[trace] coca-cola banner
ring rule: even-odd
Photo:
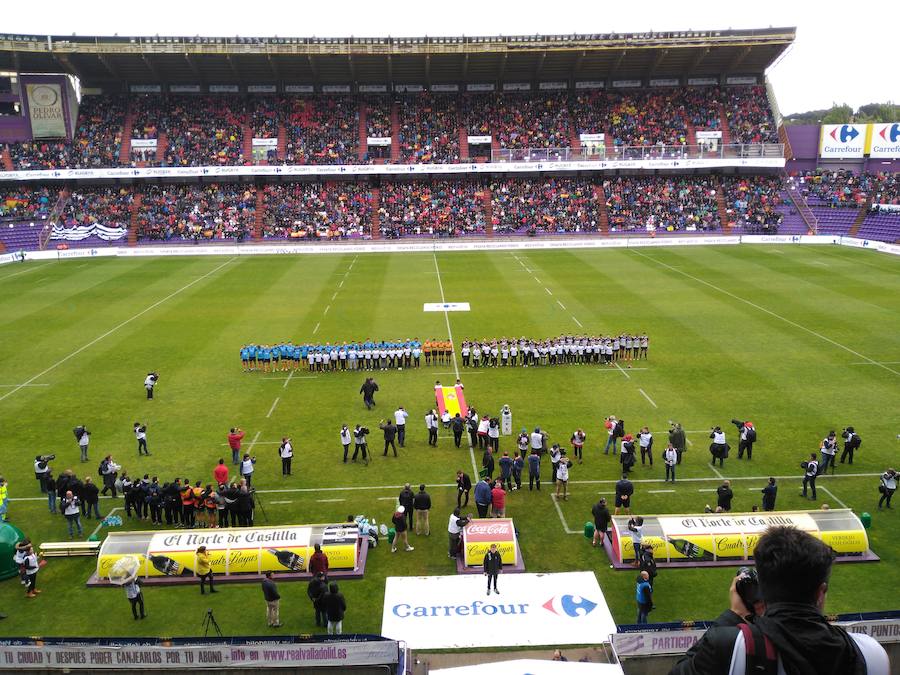
[[[752,559],[753,551],[760,536],[771,526],[790,526],[806,531],[825,542],[839,555],[863,557],[868,551],[867,535],[858,517],[850,509],[834,509],[824,511],[728,513],[707,513],[699,515],[644,516],[640,530],[642,543],[651,545],[658,562],[691,564],[724,560],[742,561]],[[636,525],[630,517],[614,516],[612,524],[612,545],[619,562],[633,560],[635,556],[632,534]]]
[[[138,562],[137,574],[141,577],[165,576],[190,578],[195,575],[198,547],[206,547],[212,569],[217,574],[261,574],[267,571],[307,572],[314,545],[319,544],[328,557],[330,569],[356,569],[358,530],[356,524],[336,524],[270,527],[264,528],[232,528],[187,530],[159,532],[111,532],[101,546],[97,566],[97,577],[106,578],[119,560],[130,555]]]
[[[515,565],[518,561],[515,533],[512,519],[498,518],[496,519],[473,519],[463,529],[464,556],[465,564],[471,566],[483,564],[484,556],[493,544],[497,545],[504,565]]]
[[[386,579],[383,612],[382,635],[391,639],[404,640],[410,649],[443,649],[545,645],[597,644],[608,641],[617,628],[593,571],[540,574],[500,574],[497,586],[498,594],[486,595],[483,575],[463,575],[418,577],[390,577]]]

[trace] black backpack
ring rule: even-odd
[[[624,437],[625,433],[624,420],[617,420],[615,428],[615,437],[619,438]]]
[[[859,435],[858,434],[854,434],[852,440],[851,446],[854,450],[859,448],[861,445],[861,439]]]
[[[105,475],[105,471],[108,469],[108,465],[106,461],[107,460],[102,460],[98,468],[98,474],[101,478]]]
[[[754,427],[750,427],[747,431],[747,442],[753,443],[757,441],[757,433]]]

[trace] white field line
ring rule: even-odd
[[[566,310],[566,308],[564,304],[561,301],[557,300],[557,304],[562,308],[560,309]]]
[[[256,492],[263,494],[281,494],[325,492],[402,490],[405,485],[379,485],[377,486],[351,486],[296,488],[261,489]],[[854,474],[820,475],[817,480],[826,479],[830,481],[845,478],[864,478],[880,477],[882,473],[858,473]],[[579,481],[570,481],[570,485],[607,485],[614,486],[617,480],[583,480]],[[709,477],[699,477],[695,478],[678,478],[678,483],[691,483],[717,481],[722,479]],[[746,476],[742,477],[730,477],[730,481],[754,481],[767,482],[770,476]],[[10,501],[18,502],[37,501],[47,503],[47,496],[37,497],[13,497]],[[637,484],[658,484],[661,479],[634,479],[630,482]],[[429,484],[429,488],[457,488],[456,482],[443,484]],[[802,478],[797,474],[773,476],[778,480],[789,480]],[[279,444],[281,443],[259,441],[255,444]],[[111,499],[111,497],[100,495],[100,499]],[[822,485],[817,482],[817,487],[824,489]]]
[[[346,501],[344,498],[335,498],[331,499],[319,499],[315,502],[322,503],[342,502]]]
[[[548,294],[549,295],[553,295],[552,291],[550,291],[550,289],[546,287],[544,287],[544,289]]]
[[[317,322],[317,323],[313,331],[313,335],[315,335],[318,331],[320,326],[320,322]]]
[[[849,365],[879,365],[888,364],[892,365],[896,364],[900,364],[900,361],[884,361],[880,362],[854,362]]]
[[[293,375],[291,374],[295,371],[291,371],[288,377],[263,377],[260,379],[269,380],[277,380],[282,381],[292,379]],[[296,379],[317,379],[319,375],[308,375],[306,376],[296,376]]]
[[[583,325],[573,314],[572,318],[575,323],[580,327],[583,328]]]
[[[327,314],[330,308],[330,303],[325,309],[322,316],[327,315]]]
[[[0,402],[18,391],[24,386],[33,382],[102,340],[127,325],[206,278],[218,271],[238,258],[235,256],[201,276],[137,313],[69,354],[28,380],[23,384],[0,396]]]
[[[540,279],[535,276],[533,277],[535,280],[539,285],[543,283],[540,280]]]
[[[626,370],[621,367],[618,362],[614,362],[615,367],[627,378],[625,379],[631,379],[630,375],[626,372]]]
[[[48,384],[10,384],[8,385],[0,385],[0,388],[23,387],[44,387],[51,386]]]
[[[270,418],[275,408],[280,400],[280,397],[276,397],[275,401],[274,401],[269,410],[266,416],[267,419]]]
[[[725,480],[725,476],[721,473],[719,471],[711,462],[707,466],[721,479]]]
[[[295,371],[292,370],[287,377],[284,382],[283,388],[286,389],[289,383],[293,377]],[[274,403],[273,406],[274,408]]]
[[[834,346],[844,350],[869,363],[880,367],[900,377],[900,371],[896,370],[874,360],[828,337],[742,297],[706,281],[658,260],[635,249],[630,249],[636,254],[682,275],[750,306],[820,339]]]
[[[836,502],[843,508],[848,508],[847,504],[841,500],[830,490],[826,486],[821,486],[820,489],[830,495],[832,499]]]
[[[341,288],[343,286],[344,282],[344,280],[342,279],[339,284],[339,288]]]
[[[398,498],[394,497],[378,497],[377,500],[382,501],[395,500]]]
[[[31,272],[37,269],[42,268],[48,264],[44,263],[42,264],[33,266],[21,271],[6,275],[0,277],[0,281],[14,277]]]
[[[440,271],[435,251],[433,253],[433,259],[438,282],[442,305],[446,304],[445,295]],[[469,444],[470,459],[473,471],[473,475],[478,476],[478,471],[474,451],[471,442],[471,437],[466,433]],[[444,311],[444,315],[449,341],[454,343],[448,312],[445,307]],[[456,350],[454,348],[452,355],[455,378],[460,379]]]
[[[334,301],[336,298],[338,293],[336,292],[335,292],[332,297],[332,301]]]
[[[249,445],[247,449],[246,454],[251,454],[252,456],[252,450],[253,448],[256,444],[258,440],[261,433],[261,431],[257,431],[253,439]]]
[[[676,491],[673,489],[666,489],[662,490],[648,490],[647,493],[650,494],[669,493],[673,493]]]
[[[692,446],[694,445],[692,441],[688,438],[686,438],[686,441],[688,445]],[[689,433],[691,432],[687,432],[685,433]]]
[[[704,489],[698,489],[698,492],[717,492],[718,488],[706,488]],[[756,490],[757,488],[755,487],[753,488],[748,488],[751,490]]]
[[[49,277],[41,277],[43,278],[39,278],[35,283],[39,283],[47,280],[51,278]]]
[[[657,404],[656,404],[642,388],[639,388],[639,391],[644,397],[654,408],[658,408]]]
[[[269,504],[271,505],[275,505],[290,504],[294,502],[291,500],[282,500],[280,501],[270,501]]]
[[[579,534],[581,531],[570,529],[567,524],[564,516],[555,495],[551,494],[551,499],[555,507],[559,517],[561,523],[564,530],[567,534]]]
[[[102,520],[93,531],[89,537],[88,536],[88,540],[95,535],[102,529],[103,525]],[[122,511],[124,507],[114,507],[107,513],[107,517],[118,511]],[[46,498],[43,499],[46,500]]]
[[[84,263],[84,264],[79,265],[75,268],[78,269],[88,266],[88,263]]]

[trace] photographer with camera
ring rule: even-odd
[[[73,428],[73,433],[79,446],[81,462],[88,462],[88,451],[90,440],[90,432],[84,425],[80,425]]]
[[[803,491],[800,496],[807,498],[807,488],[811,486],[812,494],[811,500],[816,500],[816,478],[819,473],[819,465],[816,459],[815,453],[810,453],[810,457],[808,461],[801,462],[800,466],[804,470],[803,483]]]
[[[752,422],[733,419],[730,422],[735,425],[738,431],[739,435],[738,460],[742,459],[746,450],[748,460],[752,460],[752,453],[753,445],[757,439],[757,432]]]
[[[291,466],[293,454],[293,448],[291,440],[289,437],[284,437],[278,451],[282,466],[282,476],[291,476]]]
[[[825,474],[829,465],[831,465],[833,474],[835,469],[834,462],[837,450],[836,432],[832,429],[826,438],[823,439],[820,447],[821,461],[819,465],[819,473]]]
[[[861,438],[855,431],[854,426],[848,426],[842,430],[842,434],[841,435],[844,440],[844,447],[840,459],[840,463],[844,464],[846,459],[849,459],[849,464],[853,465],[854,452],[861,446]]]
[[[241,462],[240,469],[241,475],[246,482],[247,488],[252,487],[252,476],[255,469],[256,458],[255,456],[251,457],[248,453],[245,453]]]
[[[138,453],[140,457],[143,454],[149,456],[150,454],[147,448],[146,435],[146,425],[144,425],[139,422],[135,422],[133,429],[138,445]]]
[[[686,449],[686,438],[685,433],[681,424],[670,420],[669,422],[670,426],[668,434],[669,442],[675,450],[677,454],[677,464],[681,464],[682,460],[682,456]]]
[[[712,439],[709,449],[712,456],[712,464],[714,467],[717,458],[720,463],[721,468],[724,464],[724,460],[728,455],[729,447],[727,443],[725,434],[719,426],[715,426],[711,431],[709,438]]]
[[[101,494],[106,495],[107,491],[111,489],[113,498],[117,497],[116,479],[118,475],[118,472],[121,467],[113,461],[111,455],[107,455],[99,465],[98,472],[102,479],[103,483],[103,487]]]
[[[144,381],[144,386],[146,390],[146,396],[147,400],[152,400],[154,397],[154,387],[158,381],[159,377],[158,373],[154,372],[149,372],[146,377]]]
[[[36,480],[38,480],[41,492],[44,494],[48,492],[47,483],[47,479],[50,477],[51,471],[48,463],[57,457],[52,454],[48,455],[36,455],[34,462],[34,471]]]
[[[367,441],[366,436],[371,432],[367,427],[357,424],[355,427],[353,434],[355,446],[354,452],[352,456],[352,461],[355,462],[357,458],[357,454],[361,451],[363,460],[366,466],[369,462],[367,454]]]
[[[835,555],[830,547],[808,533],[793,527],[770,527],[758,540],[753,554],[758,578],[758,600],[754,594],[752,572],[743,567],[730,584],[730,609],[721,614],[703,636],[670,670],[670,675],[742,675],[746,673],[784,673],[788,675],[886,675],[891,671],[887,655],[877,640],[861,633],[848,633],[845,629],[828,623],[823,614],[831,569]]]
[[[387,456],[389,447],[393,449],[394,457],[397,457],[397,448],[395,443],[395,439],[397,432],[397,426],[389,420],[382,420],[378,427],[383,431],[384,443],[384,449],[383,456]]]
[[[343,463],[347,463],[350,444],[353,440],[353,435],[348,426],[349,425],[343,424],[339,433],[340,441],[343,448]],[[355,460],[355,455],[354,456],[354,462]]]
[[[888,509],[892,508],[890,503],[893,495],[897,488],[898,480],[898,472],[890,467],[880,478],[879,492],[882,494],[877,508],[881,509],[885,503]]]

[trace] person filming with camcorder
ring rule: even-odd
[[[56,458],[56,454],[48,454],[46,455],[39,455],[35,456],[34,465],[34,469],[35,477],[39,482],[40,489],[43,495],[47,492],[47,481],[52,473],[48,463]]]

